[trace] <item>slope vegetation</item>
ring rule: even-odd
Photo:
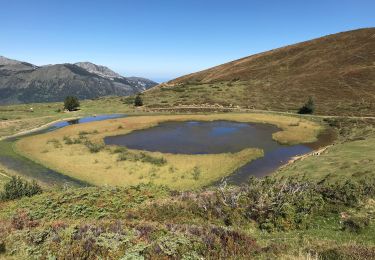
[[[146,99],[150,106],[175,106],[179,104],[217,104],[226,106],[235,105],[248,108],[296,111],[310,96],[314,97],[318,113],[345,115],[375,115],[375,28],[367,28],[335,34],[254,55],[237,60],[199,72],[180,77],[162,85],[146,93]]]
[[[176,192],[165,188],[152,185],[141,185],[125,188],[88,188],[49,192],[29,198],[0,203],[0,258],[11,259],[44,259],[46,255],[51,259],[373,259],[375,253],[374,192],[374,179],[359,183],[351,182],[330,185],[323,183],[299,182],[295,180],[252,179],[249,184],[242,187],[226,188],[214,188],[198,192]]]

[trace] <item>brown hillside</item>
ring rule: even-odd
[[[243,107],[253,107],[251,108],[296,111],[309,96],[313,97],[317,105],[317,113],[325,114],[356,115],[375,115],[375,28],[367,28],[335,34],[254,55],[175,79],[146,94],[154,96],[155,100],[171,97],[169,105],[196,103],[217,103],[225,105],[229,103]],[[178,93],[185,92],[182,98],[174,98],[171,94],[174,88],[178,88]],[[195,89],[199,88],[199,96],[188,89]],[[183,92],[182,87],[186,88]],[[166,104],[165,100],[161,103]]]

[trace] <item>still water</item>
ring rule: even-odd
[[[309,144],[295,145],[281,145],[272,139],[272,134],[280,130],[275,126],[267,124],[249,123],[243,123],[227,121],[199,122],[193,120],[188,122],[165,122],[151,128],[135,131],[125,135],[105,137],[104,142],[108,145],[116,145],[125,146],[131,149],[137,149],[151,151],[158,151],[168,153],[191,154],[210,154],[232,152],[237,152],[247,148],[261,148],[264,152],[264,157],[260,158],[245,165],[237,170],[225,180],[229,183],[238,184],[246,182],[250,176],[254,176],[261,177],[270,174],[293,157],[298,155],[302,155],[327,144],[332,141],[330,135],[324,134],[320,137],[318,142]]]

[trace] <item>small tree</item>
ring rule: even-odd
[[[64,108],[68,110],[69,111],[73,111],[77,109],[80,105],[80,104],[77,98],[73,96],[67,96],[64,101]]]
[[[315,109],[315,105],[313,100],[312,97],[309,97],[308,101],[299,109],[298,113],[301,114],[313,114]]]
[[[5,185],[4,187],[4,191],[0,194],[0,199],[3,200],[11,200],[19,198],[26,196],[30,197],[34,195],[42,193],[42,188],[34,181],[31,183],[22,179],[18,177],[13,176]]]
[[[137,106],[143,106],[143,102],[142,98],[140,94],[138,94],[135,99],[134,101],[134,105]]]

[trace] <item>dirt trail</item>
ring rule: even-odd
[[[345,117],[343,118],[358,119],[375,119],[375,116],[346,116],[324,115],[305,115],[288,112],[265,110],[247,108],[233,107],[226,107],[211,105],[213,106],[196,106],[190,105],[192,106],[167,107],[153,108],[145,108],[144,111],[156,112],[163,111],[170,111],[199,110],[203,110],[198,112],[223,112],[227,111],[236,112],[242,112],[265,113],[271,113],[285,115],[296,115],[308,117],[312,116],[320,118],[340,118]]]

